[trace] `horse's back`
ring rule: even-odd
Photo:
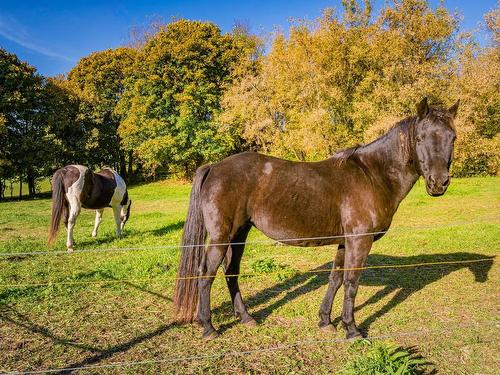
[[[238,230],[239,226],[249,222],[270,237],[277,239],[288,238],[327,236],[333,232],[341,234],[341,207],[344,197],[349,191],[349,180],[363,178],[361,171],[348,162],[341,166],[328,159],[321,162],[293,162],[256,153],[242,153],[227,158],[212,166],[202,188],[202,198],[204,202],[204,212],[208,231],[217,230],[227,218],[231,218],[232,231]]]
[[[68,165],[64,167],[57,170],[54,174],[52,179],[53,181],[57,178],[62,178],[63,183],[65,188],[65,191],[68,192],[68,190],[76,188],[75,184],[78,185],[83,185],[84,177],[89,170],[87,167],[80,165]]]

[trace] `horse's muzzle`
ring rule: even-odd
[[[441,178],[436,178],[432,175],[430,175],[426,180],[426,189],[428,194],[432,196],[439,196],[443,195],[446,191],[450,183],[450,181],[449,176],[445,176]]]

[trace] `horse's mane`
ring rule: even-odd
[[[351,158],[358,149],[364,145],[360,143],[359,143],[355,145],[355,146],[341,150],[335,153],[332,157],[335,161],[336,166],[340,166],[346,163],[349,158]]]
[[[394,132],[398,132],[401,144],[403,154],[406,158],[411,156],[411,151],[414,146],[414,127],[418,120],[418,116],[409,116],[397,122],[393,125],[383,134],[370,143],[366,145],[359,143],[355,146],[338,151],[332,157],[335,161],[336,165],[340,166],[344,164],[351,158],[352,158],[359,149],[367,147],[387,137],[394,136]],[[433,122],[438,121],[444,124],[454,131],[456,131],[455,127],[454,127],[451,114],[447,111],[436,107],[430,107],[427,116]]]
[[[339,151],[335,153],[332,157],[334,159],[337,166],[340,166],[346,163],[349,159],[353,157],[360,148],[364,148],[369,146],[376,142],[377,142],[384,138],[391,136],[394,130],[397,129],[399,130],[400,137],[402,145],[403,151],[407,156],[410,153],[412,138],[413,125],[417,122],[417,116],[410,116],[399,121],[394,124],[383,134],[368,144],[359,143],[352,147],[347,148]]]

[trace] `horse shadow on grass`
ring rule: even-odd
[[[474,276],[475,282],[487,282],[489,272],[493,264],[494,256],[462,252],[444,254],[426,254],[402,257],[380,254],[373,254],[369,256],[367,266],[388,265],[397,265],[421,263],[473,261],[469,263],[443,264],[403,268],[384,268],[364,270],[360,282],[360,289],[364,286],[377,286],[382,288],[362,304],[356,306],[355,311],[359,311],[369,305],[377,303],[395,292],[394,296],[379,309],[366,318],[358,325],[365,336],[373,323],[410,297],[427,286],[440,280],[451,273],[464,268],[468,269]],[[272,312],[285,305],[293,302],[296,298],[325,286],[328,282],[329,271],[318,273],[302,273],[282,281],[246,299],[246,303],[253,317],[259,322],[265,321]],[[232,312],[230,303],[226,302],[214,310],[214,314]],[[312,270],[317,271],[332,268],[332,263],[328,262]],[[222,332],[238,323],[234,321],[219,327]],[[282,297],[265,306],[268,302],[272,301],[278,292],[286,292]],[[343,299],[343,294],[340,289],[336,299]],[[332,321],[336,326],[340,321],[340,316]],[[340,315],[340,311],[331,313]],[[321,302],[318,300],[318,311]],[[243,289],[242,293],[245,300]]]
[[[407,299],[413,294],[431,284],[439,281],[452,272],[467,268],[474,276],[475,282],[484,282],[488,280],[488,274],[492,267],[495,257],[472,253],[460,252],[445,254],[426,254],[413,256],[401,257],[379,254],[369,255],[368,266],[383,265],[396,265],[418,263],[471,261],[476,263],[443,264],[410,268],[388,269],[373,269],[365,270],[361,279],[360,286],[378,286],[382,288],[362,304],[357,306],[355,310],[360,310],[368,305],[377,303],[394,292],[394,296],[379,309],[366,318],[359,326],[366,335],[370,325]],[[255,319],[261,323],[275,310],[293,301],[300,296],[325,286],[328,281],[328,271],[319,273],[302,273],[282,281],[246,299],[247,305]],[[68,364],[66,368],[72,368],[96,364],[119,353],[123,353],[137,345],[167,332],[178,325],[174,323],[166,323],[120,344],[105,348],[98,348],[94,346],[82,344],[75,345],[71,340],[54,335],[44,327],[31,323],[17,313],[17,319],[10,318],[1,312],[0,317],[25,328],[33,332],[47,337],[59,344],[76,346],[83,350],[94,353],[80,361]],[[231,304],[227,302],[214,309],[213,314],[228,314],[231,310]],[[220,327],[220,331],[226,331],[238,322],[235,320]],[[331,267],[331,261],[311,270],[316,271],[327,269]],[[274,299],[278,291],[286,294],[269,305],[265,305]],[[144,287],[131,284],[129,285],[148,292]],[[162,295],[154,294],[159,298],[169,298]],[[60,374],[66,374],[72,372],[62,370]],[[342,298],[342,293],[338,293],[337,298]]]

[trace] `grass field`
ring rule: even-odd
[[[329,268],[335,247],[299,248],[270,244],[250,244],[245,251],[241,272],[262,272],[259,276],[241,278],[240,286],[250,312],[260,324],[255,329],[239,325],[233,316],[224,279],[218,278],[214,283],[212,303],[214,324],[223,334],[218,340],[202,341],[200,327],[171,325],[173,280],[177,268],[178,249],[154,247],[179,243],[191,185],[166,181],[131,188],[132,214],[123,238],[115,239],[111,210],[106,210],[98,239],[91,239],[94,211],[84,211],[78,220],[75,231],[76,249],[103,249],[95,252],[28,256],[15,253],[47,250],[46,239],[51,203],[48,199],[0,203],[0,252],[13,255],[0,257],[0,372],[88,366],[133,361],[147,361],[139,365],[88,369],[82,373],[308,373],[334,373],[361,353],[353,343],[332,341],[345,337],[341,329],[335,334],[320,331],[317,327],[317,313],[326,288],[328,273],[303,273],[299,271]],[[429,369],[448,374],[498,374],[500,283],[498,263],[493,260],[500,249],[500,178],[472,178],[453,180],[447,194],[439,198],[427,197],[422,181],[418,183],[402,204],[387,235],[374,245],[368,263],[372,265],[471,260],[493,257],[492,261],[395,269],[371,269],[364,272],[357,298],[357,322],[369,336],[393,335],[388,340],[406,348],[413,347],[431,364]],[[260,348],[277,348],[273,350],[217,357],[220,353],[250,351]],[[342,295],[341,291],[334,304],[333,318],[340,314]],[[64,250],[64,233],[62,229],[54,250]],[[104,249],[126,247],[149,248],[135,251],[108,251]],[[265,238],[252,230],[249,241]],[[192,356],[202,358],[172,359]]]

